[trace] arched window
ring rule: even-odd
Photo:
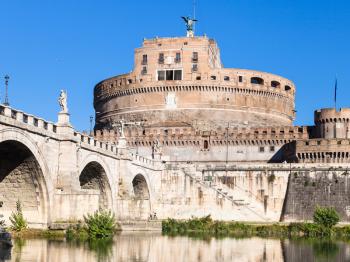
[[[271,81],[271,87],[275,88],[279,88],[280,87],[280,83],[277,81]]]
[[[204,140],[204,149],[208,149],[209,145],[208,140]]]
[[[251,79],[251,83],[254,84],[263,85],[264,84],[264,80],[262,78],[256,77],[252,77]]]
[[[292,88],[290,86],[286,85],[285,86],[285,91],[290,91]]]

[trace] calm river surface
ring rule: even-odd
[[[89,244],[69,243],[63,240],[54,240],[38,239],[15,241],[15,244],[10,253],[5,250],[0,250],[0,261],[14,261],[18,262],[23,261],[29,262],[36,261],[44,262],[69,261],[133,261],[137,262],[146,261],[175,262],[206,261],[210,262],[217,261],[238,261],[242,262],[247,261],[251,262],[270,261],[350,261],[350,245],[344,242],[315,241],[307,240],[285,240],[257,238],[258,237],[241,239],[229,238],[218,239],[210,238],[205,240],[186,237],[175,237],[163,236],[159,233],[123,233],[114,238],[114,242],[108,243],[93,243]]]

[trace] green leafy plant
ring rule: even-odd
[[[27,228],[27,222],[23,215],[21,203],[19,200],[17,200],[16,205],[16,212],[12,212],[12,213],[9,219],[10,219],[11,225],[12,223],[11,229],[18,232],[22,231],[22,230]]]
[[[340,219],[339,215],[335,209],[331,207],[321,207],[317,206],[314,213],[313,218],[314,222],[319,225],[321,225],[327,228],[331,228],[338,223]]]
[[[86,216],[84,216],[84,220],[86,225],[86,229],[89,237],[91,239],[99,239],[108,238],[113,236],[117,229],[117,223],[115,217],[115,215],[110,211],[106,211],[100,210]]]

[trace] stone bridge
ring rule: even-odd
[[[149,215],[151,208],[151,199],[153,192],[149,186],[160,169],[161,164],[151,160],[130,154],[121,142],[119,146],[97,141],[93,137],[75,131],[68,121],[56,124],[12,108],[0,105],[0,212],[7,219],[16,208],[16,201],[21,201],[23,211],[31,227],[46,227],[54,223],[70,221],[75,221],[82,218],[84,214],[90,213],[100,208],[113,210],[119,219],[136,218],[144,218]],[[116,211],[126,207],[129,211],[122,213]],[[68,113],[65,117],[69,119]]]
[[[59,114],[59,120],[56,124],[0,104],[0,212],[7,220],[16,207],[16,201],[21,202],[24,215],[30,227],[43,228],[54,226],[58,223],[74,222],[82,219],[85,214],[101,209],[111,210],[119,220],[145,220],[152,214],[156,213],[159,219],[169,218],[184,219],[193,216],[201,217],[210,214],[214,219],[244,221],[287,221],[311,219],[315,205],[335,206],[344,221],[350,221],[350,196],[348,192],[350,164],[304,164],[231,163],[230,166],[220,167],[212,163],[189,163],[165,161],[149,159],[132,153],[126,146],[126,141],[120,138],[117,145],[99,141],[88,135],[77,132],[69,123],[69,115]]]

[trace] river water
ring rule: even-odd
[[[32,239],[14,241],[14,246],[11,251],[0,250],[0,261],[51,262],[62,261],[66,262],[85,261],[89,262],[102,261],[121,261],[140,262],[144,261],[167,262],[187,262],[196,261],[211,262],[218,261],[222,262],[227,261],[251,262],[270,261],[291,261],[295,262],[306,261],[350,261],[350,244],[339,241],[301,240],[288,240],[260,238],[257,237],[236,239],[230,238],[214,239],[216,238],[201,239],[185,237],[177,237],[163,236],[159,233],[123,233],[115,237],[114,242],[75,243],[62,240]]]

